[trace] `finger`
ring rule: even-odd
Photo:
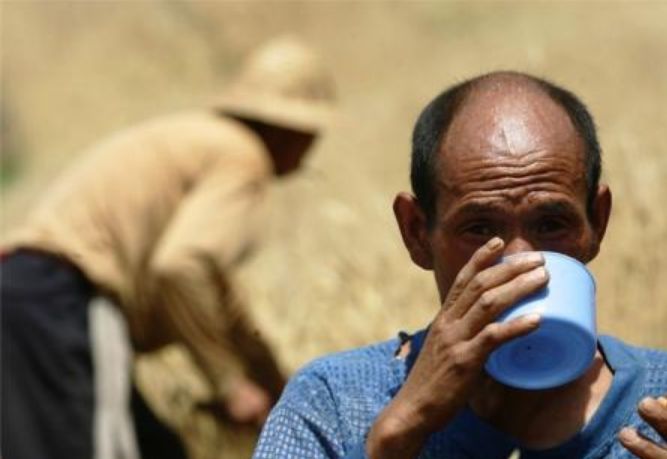
[[[504,241],[498,237],[494,237],[485,244],[476,250],[472,256],[459,272],[454,281],[445,301],[445,309],[449,309],[456,301],[460,295],[465,289],[469,283],[477,273],[495,264],[501,255],[504,247]]]
[[[542,254],[538,252],[530,252],[519,256],[515,256],[503,263],[495,265],[480,272],[471,279],[464,290],[460,295],[456,303],[451,305],[448,315],[450,319],[456,319],[462,317],[479,298],[487,291],[510,281],[520,275],[537,267],[544,265],[544,258]]]
[[[477,352],[480,360],[486,361],[489,354],[501,345],[515,338],[526,335],[539,327],[541,318],[539,314],[532,313],[517,318],[505,323],[494,322],[487,325],[470,342],[471,352]]]
[[[548,281],[548,274],[544,267],[541,266],[521,274],[510,281],[485,292],[481,295],[470,309],[469,313],[462,319],[463,323],[463,327],[470,336],[476,335],[479,331],[497,318],[499,314],[515,304],[520,300],[536,292],[545,286]]]
[[[618,438],[623,446],[640,459],[667,459],[667,450],[639,434],[635,429],[627,427],[620,431]]]
[[[659,434],[667,442],[667,398],[663,397],[656,399],[649,397],[645,397],[640,403],[638,409],[639,415]]]

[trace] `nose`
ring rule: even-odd
[[[522,252],[533,251],[537,250],[536,246],[524,237],[520,236],[515,236],[508,240],[507,238],[505,241],[505,247],[503,255],[507,256]]]

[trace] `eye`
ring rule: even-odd
[[[536,229],[538,234],[547,236],[557,234],[567,229],[567,223],[561,219],[552,217],[545,217],[538,220]]]
[[[470,234],[476,236],[491,237],[495,235],[496,233],[494,226],[489,222],[477,222],[465,226],[464,231],[465,233]]]

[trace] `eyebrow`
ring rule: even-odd
[[[473,216],[483,214],[501,213],[505,211],[504,206],[492,203],[476,203],[472,202],[464,205],[458,209],[456,209],[452,215]],[[539,204],[534,210],[541,213],[548,214],[566,214],[570,215],[578,213],[576,207],[570,202],[559,200],[554,200]]]
[[[480,214],[499,213],[503,211],[503,206],[491,203],[468,203],[459,208],[454,211],[455,214],[460,215],[473,215]]]
[[[536,210],[541,213],[558,214],[556,213],[565,214],[576,214],[577,210],[570,202],[558,200],[554,200],[543,203],[537,206]]]

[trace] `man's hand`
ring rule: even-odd
[[[275,401],[270,398],[269,392],[252,381],[247,379],[238,381],[229,397],[226,401],[226,408],[232,420],[240,424],[250,424],[258,426],[262,426],[267,418],[272,406]]]
[[[500,313],[524,297],[544,287],[548,280],[543,258],[538,252],[516,257],[505,263],[496,264],[503,251],[504,241],[496,237],[477,250],[457,276],[441,309],[433,321],[420,353],[405,383],[394,399],[382,412],[370,430],[365,449],[371,458],[407,458],[417,456],[428,436],[446,425],[466,403],[490,353],[505,342],[534,330],[539,324],[539,316],[531,315],[502,324],[493,322]]]
[[[657,444],[642,436],[633,429],[628,427],[621,430],[619,434],[620,441],[625,448],[641,459],[667,459],[667,400],[664,396],[656,399],[648,397],[642,400],[639,405],[638,410],[640,415],[662,438],[662,444]]]
[[[249,379],[244,378],[240,378],[232,383],[228,394],[222,401],[208,402],[199,404],[198,407],[206,410],[226,421],[242,426],[247,426],[258,428],[264,424],[275,401],[270,395],[268,391]]]

